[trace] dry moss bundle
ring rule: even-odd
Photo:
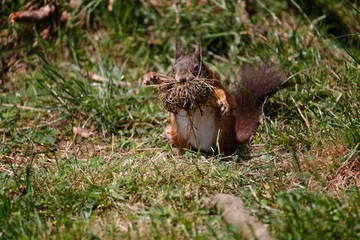
[[[199,108],[207,102],[215,90],[214,83],[214,79],[198,78],[194,78],[193,80],[182,83],[178,83],[174,78],[165,76],[160,76],[163,81],[159,86],[159,90],[158,95],[160,99],[163,102],[165,110],[175,113],[179,112],[182,109],[188,111]]]

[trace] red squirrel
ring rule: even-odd
[[[185,55],[180,45],[180,41],[177,37],[176,44],[175,62],[173,65],[173,73],[172,77],[180,84],[185,82],[196,81],[196,77],[208,78],[213,80],[215,88],[208,101],[201,108],[195,109],[190,113],[184,109],[177,112],[170,112],[170,125],[165,129],[165,138],[176,147],[181,149],[185,148],[189,148],[207,153],[211,153],[217,151],[226,155],[232,155],[240,145],[248,142],[252,136],[256,133],[263,111],[263,105],[267,97],[276,90],[284,82],[285,78],[283,73],[275,68],[259,67],[246,67],[241,74],[235,89],[230,93],[226,90],[215,73],[208,68],[202,61],[201,46],[201,41],[199,37],[194,52],[189,55]],[[162,84],[164,81],[160,74],[153,72],[144,74],[143,83],[149,85],[151,82],[155,84]]]

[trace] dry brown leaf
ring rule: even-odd
[[[81,2],[80,0],[70,0],[70,3],[69,4],[71,8],[75,9],[80,6]]]
[[[111,12],[113,11],[114,0],[109,0],[108,3],[108,11]]]
[[[77,136],[83,137],[84,138],[88,138],[94,135],[95,134],[94,132],[84,128],[80,127],[73,127],[73,133]]]

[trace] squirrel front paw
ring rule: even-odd
[[[166,142],[172,144],[174,144],[174,141],[172,137],[172,129],[171,125],[168,125],[165,130],[163,134],[163,138],[165,141]]]
[[[230,104],[225,100],[217,100],[217,103],[220,108],[221,114],[222,117],[226,116],[229,113],[230,109]]]
[[[158,84],[159,80],[160,80],[159,77],[158,77],[156,72],[150,72],[146,73],[143,77],[143,84],[146,85],[150,85],[151,81],[152,82],[156,84]]]

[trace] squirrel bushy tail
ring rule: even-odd
[[[263,105],[267,97],[274,93],[285,80],[286,78],[285,74],[278,68],[271,68],[264,66],[254,67],[250,66],[246,66],[242,71],[235,90],[233,93],[236,103],[236,107],[234,111],[236,115],[236,122],[235,126],[237,139],[239,143],[245,143],[256,133],[260,118],[263,113]]]

